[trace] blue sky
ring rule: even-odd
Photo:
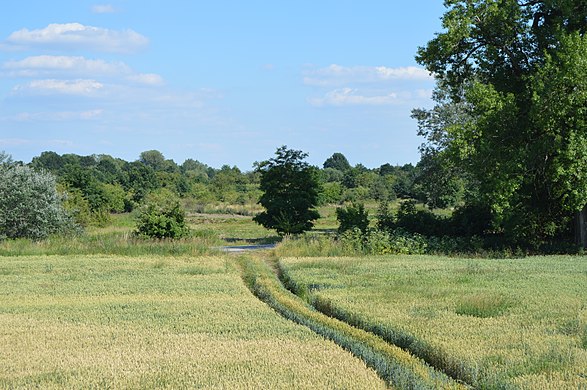
[[[107,154],[133,162],[142,151],[156,149],[179,164],[189,157],[218,168],[225,163],[249,171],[255,161],[268,159],[281,144],[310,153],[308,162],[318,165],[335,152],[342,152],[352,164],[360,163],[372,168],[385,164],[417,163],[419,139],[410,112],[414,107],[429,107],[434,81],[414,60],[415,51],[440,31],[440,18],[444,10],[441,0],[391,1],[387,0],[241,1],[118,0],[109,2],[25,0],[4,3],[0,21],[0,149],[25,162],[47,150],[84,155]]]

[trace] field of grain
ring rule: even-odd
[[[587,388],[587,258],[559,256],[501,260],[491,259],[464,259],[423,256],[389,256],[357,258],[286,258],[279,263],[291,288],[308,299],[322,311],[381,335],[388,340],[413,352],[454,377],[477,387],[492,388],[520,387],[527,389],[570,389]]]
[[[84,256],[22,256],[0,257],[0,388],[341,388],[385,388],[384,383],[365,364],[331,342],[325,341],[306,328],[285,320],[253,296],[245,286],[233,258],[217,256],[197,257],[134,257],[88,255]]]

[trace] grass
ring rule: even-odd
[[[456,382],[442,373],[436,371],[417,358],[402,349],[388,343],[376,335],[354,327],[342,321],[323,315],[286,289],[279,281],[274,271],[269,268],[265,262],[244,257],[241,261],[244,278],[252,292],[286,318],[306,326],[326,338],[335,342],[362,359],[393,387],[401,389],[465,389],[463,385]]]
[[[52,237],[40,242],[24,239],[0,241],[0,256],[63,255],[92,255],[105,254],[136,257],[149,255],[172,256],[199,256],[205,254],[214,254],[217,247],[227,245],[264,244],[278,242],[281,238],[253,222],[251,217],[237,215],[215,214],[195,214],[188,216],[187,220],[192,232],[190,237],[179,240],[148,240],[134,237],[132,232],[135,228],[135,223],[132,214],[112,215],[111,224],[105,227],[88,227],[85,233],[76,236],[66,237]]]
[[[283,319],[253,296],[244,285],[233,257],[150,256],[132,257],[93,255],[77,256],[38,256],[0,257],[0,388],[331,388],[384,388],[385,384],[363,363],[332,343],[322,339],[306,328]]]
[[[501,260],[449,258],[426,256],[389,256],[357,258],[289,258],[279,261],[285,278],[297,293],[305,297],[323,312],[380,335],[387,340],[408,349],[436,367],[465,382],[479,388],[503,388],[518,387],[526,389],[550,388],[575,389],[587,387],[587,350],[585,344],[587,328],[587,259],[583,257],[556,256]]]

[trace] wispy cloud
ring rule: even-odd
[[[80,56],[58,56],[42,55],[29,57],[18,61],[14,60],[3,63],[2,68],[4,76],[19,78],[92,78],[103,77],[125,81],[129,81],[135,84],[141,84],[151,86],[159,86],[164,85],[164,80],[160,75],[149,73],[138,73],[121,61],[110,62],[99,59],[90,59]]]
[[[87,96],[91,96],[104,87],[105,85],[95,80],[88,79],[68,80],[45,79],[43,80],[34,80],[26,84],[18,85],[13,88],[13,93],[18,95],[57,94]]]
[[[23,49],[56,49],[68,51],[71,50],[93,50],[97,51],[121,53],[130,53],[135,52],[147,46],[149,40],[142,35],[130,29],[120,31],[84,25],[79,23],[68,23],[64,24],[49,24],[46,28],[31,30],[25,28],[14,32],[6,39],[3,46],[7,45]]]
[[[20,60],[14,60],[4,63],[2,67],[10,77],[45,77],[55,75],[67,75],[69,76],[76,75],[110,76],[124,74],[128,74],[132,72],[131,68],[122,62],[109,62],[99,59],[95,60],[86,58],[81,56],[61,56],[42,55],[38,56],[33,56]]]
[[[343,85],[351,83],[379,83],[387,81],[408,80],[420,81],[429,80],[433,78],[425,69],[413,66],[403,67],[367,66],[359,66],[347,67],[334,64],[324,68],[306,70],[304,73],[304,84],[314,86],[332,86]]]
[[[134,74],[127,76],[127,80],[140,84],[152,86],[160,86],[164,84],[164,80],[160,75],[156,74],[148,73],[150,74]]]
[[[379,106],[396,104],[400,102],[396,93],[390,93],[386,95],[375,95],[369,96],[360,94],[358,90],[350,88],[342,88],[327,92],[323,97],[307,99],[311,105],[319,107],[324,106]]]
[[[39,121],[37,122],[54,121],[58,122],[61,121],[84,120],[91,120],[99,118],[103,114],[104,110],[102,109],[92,109],[94,110],[78,111],[67,111],[47,112],[49,111],[41,112],[21,112],[11,119],[20,122],[26,122]]]
[[[98,5],[93,5],[91,9],[93,13],[99,14],[112,13],[116,12],[115,8],[112,5],[108,4],[96,4]]]

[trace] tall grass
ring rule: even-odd
[[[214,237],[194,237],[177,240],[152,240],[138,238],[127,232],[114,232],[102,234],[84,234],[66,237],[56,236],[37,242],[26,239],[8,240],[0,241],[0,256],[52,255],[89,255],[102,254],[128,256],[159,255],[164,256],[198,256],[203,254],[216,252],[212,248],[222,242]]]

